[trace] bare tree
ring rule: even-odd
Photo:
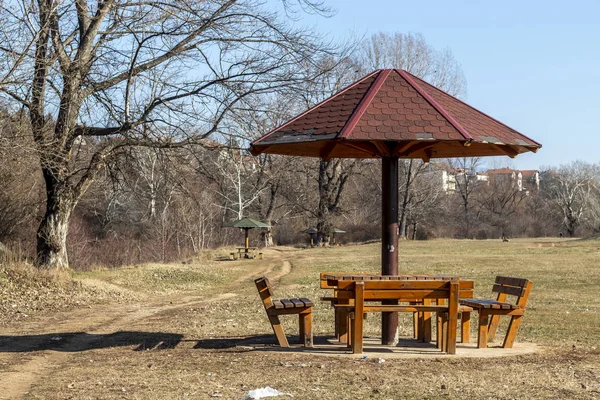
[[[275,13],[266,11],[261,2],[252,0],[233,0],[148,2],[75,0],[69,1],[38,0],[5,2],[0,5],[0,92],[6,102],[27,110],[46,188],[46,210],[38,230],[37,264],[45,268],[68,268],[66,241],[70,216],[81,197],[94,181],[105,162],[114,152],[126,146],[168,147],[191,144],[214,133],[225,116],[234,111],[241,100],[251,94],[264,93],[306,79],[298,70],[298,64],[309,64],[314,55],[328,51],[326,45],[316,45],[313,34],[292,29]],[[310,0],[281,1],[288,12],[296,12],[303,7],[316,12],[325,11],[318,2]],[[93,150],[81,148],[83,143],[94,143]],[[142,129],[147,125],[153,125],[155,129]]]
[[[489,175],[487,183],[481,184],[476,201],[481,212],[481,216],[493,227],[499,229],[498,235],[502,237],[508,236],[512,234],[511,221],[511,217],[519,211],[519,208],[526,199],[528,195],[526,191],[518,187],[516,179],[505,173],[500,175]]]
[[[371,36],[363,41],[354,57],[356,68],[364,74],[380,68],[401,68],[427,81],[452,95],[460,97],[466,95],[467,88],[466,79],[460,65],[456,60],[449,49],[439,50],[432,47],[420,33],[410,33],[406,34],[397,32],[392,34],[381,32]]]
[[[569,236],[574,236],[579,226],[587,219],[590,212],[595,213],[593,205],[597,198],[598,194],[598,188],[597,184],[600,173],[600,168],[596,165],[578,161],[569,164],[560,166],[557,170],[545,170],[542,175],[543,188],[547,193],[552,202],[556,205],[562,214],[563,218],[563,224]]]
[[[459,220],[461,227],[461,237],[466,238],[470,238],[472,234],[472,227],[474,220],[474,207],[473,196],[475,191],[481,184],[477,177],[477,170],[480,166],[482,161],[480,157],[465,158],[449,159],[446,161],[454,170],[456,174],[456,191],[460,197],[460,202],[461,208]]]

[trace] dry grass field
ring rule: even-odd
[[[508,242],[440,240],[400,243],[400,272],[452,274],[475,280],[477,297],[490,297],[492,281],[497,274],[529,278],[535,283],[517,342],[536,342],[541,350],[534,354],[490,359],[450,357],[378,360],[271,351],[251,343],[275,343],[252,279],[266,274],[274,284],[277,297],[303,296],[316,300],[324,294],[317,286],[320,271],[379,271],[379,244],[372,244],[319,249],[274,248],[265,251],[264,260],[217,261],[227,253],[227,249],[206,253],[188,263],[164,265],[156,264],[74,274],[72,280],[49,284],[23,272],[15,273],[15,267],[0,269],[0,398],[51,399],[241,399],[249,390],[269,385],[298,399],[420,399],[424,398],[487,399],[600,399],[600,240],[526,239]],[[315,306],[314,327],[317,337],[332,335],[332,312],[327,303],[320,303]],[[378,318],[369,316],[365,334],[378,335]],[[407,316],[401,316],[401,334],[408,335],[412,329]],[[283,323],[289,333],[295,333],[296,319],[288,316]]]

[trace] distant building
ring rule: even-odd
[[[540,184],[540,173],[536,170],[516,170],[508,168],[492,169],[474,174],[466,174],[463,169],[456,169],[444,163],[431,163],[431,168],[436,180],[440,183],[442,190],[450,195],[455,192],[457,188],[457,180],[463,180],[468,178],[471,181],[484,183],[497,182],[501,180],[509,182],[516,187],[518,191],[525,191],[528,193],[533,190],[539,190]]]
[[[521,171],[508,168],[501,168],[499,169],[492,169],[485,172],[489,181],[494,180],[507,180],[513,183],[517,187],[518,191],[526,191],[528,194],[530,190],[538,190],[540,179],[538,170],[525,170]]]

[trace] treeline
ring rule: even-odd
[[[189,257],[200,250],[241,243],[241,232],[231,228],[222,228],[225,222],[247,216],[271,222],[272,231],[251,231],[252,244],[306,245],[310,237],[301,232],[309,227],[318,227],[325,242],[333,227],[347,231],[336,238],[339,243],[380,239],[381,192],[379,160],[332,160],[325,163],[315,159],[269,156],[253,157],[233,143],[226,145],[207,142],[201,147],[171,149],[131,148],[113,157],[96,182],[81,199],[71,218],[67,243],[71,265],[76,269],[96,265],[114,266],[151,261],[167,261]],[[399,201],[401,237],[414,240],[447,237],[478,239],[570,235],[587,235],[600,233],[600,170],[598,166],[579,162],[541,171],[539,187],[527,181],[520,188],[515,179],[507,175],[483,181],[476,178],[484,166],[481,159],[440,160],[426,164],[419,160],[405,160],[400,162]],[[43,180],[36,168],[37,161],[24,140],[17,147],[14,140],[2,143],[0,154],[0,242],[31,257],[35,257],[35,234],[44,210]],[[443,185],[443,171],[456,180],[452,191]],[[83,148],[96,146],[93,142],[87,142]]]

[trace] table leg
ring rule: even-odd
[[[357,282],[355,292],[354,317],[352,328],[352,350],[354,354],[361,354],[363,351],[363,325],[364,303],[364,282]]]
[[[427,343],[431,342],[431,333],[432,327],[431,320],[432,312],[423,312],[422,315],[422,324],[421,322],[422,332],[420,338],[423,342]],[[430,299],[423,299],[423,305],[427,306],[431,306],[432,300]]]

